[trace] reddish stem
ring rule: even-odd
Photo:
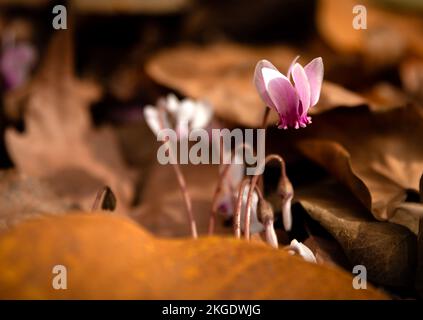
[[[240,184],[238,196],[235,210],[233,219],[234,219],[233,225],[234,227],[234,231],[235,237],[239,239],[241,236],[241,220],[242,198],[243,197],[244,189],[248,184],[250,182],[250,178],[246,177]]]
[[[196,224],[192,209],[192,204],[190,196],[186,186],[186,182],[178,162],[174,159],[172,150],[169,150],[169,155],[171,158],[171,163],[174,169],[180,189],[183,195],[185,205],[189,221],[192,236],[195,240],[198,236],[197,228]],[[163,105],[159,104],[160,119],[160,123],[162,130],[164,127],[164,122],[165,110]],[[169,143],[169,137],[163,142],[165,143]],[[169,145],[172,146],[172,144]]]
[[[286,175],[285,170],[285,163],[282,157],[278,155],[274,154],[273,154],[266,156],[263,166],[264,166],[262,173],[262,174],[253,176],[251,180],[250,188],[248,194],[247,198],[246,211],[246,216],[244,228],[245,231],[244,236],[246,240],[250,240],[250,224],[251,206],[253,190],[256,188],[258,180],[262,175],[267,164],[271,161],[275,160],[279,162],[281,167],[281,174],[283,177]]]
[[[225,180],[231,166],[234,162],[234,158],[240,147],[241,148],[245,149],[250,148],[252,148],[244,143],[243,144],[238,146],[234,151],[234,152],[231,157],[231,163],[229,164],[225,164],[223,169],[219,177],[215,191],[212,200],[212,207],[210,215],[209,224],[209,235],[212,235],[214,232],[215,223],[218,209],[218,199],[220,194],[222,190],[223,183]],[[222,153],[222,144],[220,144],[221,148],[221,155]]]

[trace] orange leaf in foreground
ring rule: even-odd
[[[352,286],[352,276],[337,268],[308,263],[283,251],[273,249],[265,245],[228,238],[213,237],[196,240],[168,240],[155,238],[126,218],[117,216],[100,214],[76,213],[68,216],[44,217],[27,221],[0,237],[0,298],[34,298],[129,299],[270,299],[294,298],[305,299],[382,299],[387,297],[370,286],[365,290],[355,290]],[[67,269],[67,290],[56,290],[52,288],[52,270],[55,265],[64,265]]]

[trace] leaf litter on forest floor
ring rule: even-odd
[[[58,218],[43,217],[26,222],[0,237],[0,298],[14,298],[95,299],[367,299],[387,299],[386,295],[369,285],[366,290],[355,290],[352,286],[352,276],[341,269],[309,263],[282,250],[276,250],[262,244],[221,237],[208,237],[195,240],[172,240],[156,238],[125,217],[108,215],[76,213]],[[51,268],[58,260],[72,270],[72,285],[66,290],[54,290],[51,285]],[[93,270],[87,278],[87,270]]]
[[[353,193],[372,213],[379,220],[388,220],[405,225],[417,235],[418,229],[418,212],[404,210],[399,206],[407,200],[409,192],[417,192],[419,188],[419,180],[423,171],[423,151],[421,140],[423,133],[423,118],[422,111],[418,107],[410,106],[406,108],[397,109],[381,113],[372,113],[364,108],[349,110],[341,110],[320,115],[311,128],[307,128],[303,137],[294,142],[302,153],[326,169],[348,187]]]
[[[71,29],[54,35],[44,58],[44,62],[29,88],[25,89],[27,93],[27,102],[25,112],[25,130],[22,134],[13,129],[7,129],[5,135],[7,149],[18,171],[47,180],[59,195],[71,200],[81,207],[86,209],[90,208],[95,197],[96,192],[105,185],[109,185],[117,196],[118,202],[118,211],[125,211],[129,205],[133,194],[133,172],[128,169],[122,159],[117,139],[111,129],[107,127],[94,129],[91,122],[88,106],[100,96],[100,91],[98,87],[79,80],[74,76],[74,64],[72,38]]]
[[[48,184],[36,178],[27,176],[12,170],[0,171],[0,232],[4,231],[26,219],[43,214],[63,214],[73,209],[71,203],[57,196]]]
[[[310,186],[296,189],[296,197],[301,205],[313,219],[317,221],[339,242],[352,265],[362,265],[366,266],[368,279],[379,284],[394,287],[409,287],[414,285],[417,255],[416,244],[416,236],[411,231],[404,227],[390,222],[382,222],[373,218],[368,211],[348,190],[337,183],[329,180]]]
[[[294,48],[280,45],[261,47],[246,46],[230,43],[218,43],[212,45],[204,46],[182,45],[177,47],[164,50],[155,55],[146,65],[146,72],[152,79],[189,97],[209,101],[214,108],[217,116],[227,121],[249,127],[260,127],[264,106],[257,93],[252,82],[252,76],[257,61],[265,58],[270,61],[281,70],[287,70],[290,64],[295,57]],[[324,81],[321,94],[320,101],[316,106],[309,110],[312,115],[342,106],[354,107],[368,104],[372,110],[378,111],[402,106],[403,99],[373,101],[329,81]],[[272,112],[268,124],[275,124],[277,120],[277,114]]]
[[[171,165],[166,165],[154,164],[147,177],[141,196],[141,205],[133,210],[130,215],[145,228],[155,235],[170,237],[181,237],[189,235],[189,226],[187,221],[183,198]],[[187,189],[192,199],[193,211],[197,225],[199,234],[206,234],[208,229],[213,194],[217,183],[219,171],[218,166],[210,165],[193,165],[189,164],[180,166],[187,182]],[[225,228],[223,216],[219,218],[216,224],[216,234],[232,234],[233,230],[231,226]]]

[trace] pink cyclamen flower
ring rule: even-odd
[[[3,52],[0,59],[0,71],[2,74],[5,82],[8,89],[15,89],[19,87],[25,83],[28,78],[31,71],[36,61],[36,52],[33,46],[28,43],[22,43],[18,44],[7,45],[3,48]]]
[[[311,122],[311,118],[307,114],[310,107],[316,105],[319,99],[323,78],[324,69],[322,58],[320,57],[314,59],[303,68],[297,61],[298,57],[296,57],[289,68],[286,76],[279,72],[273,64],[266,60],[262,60],[257,63],[254,76],[254,82],[259,94],[268,107],[273,108],[279,115],[279,119],[278,128],[286,129],[290,127],[297,128],[304,127]],[[291,76],[293,82],[291,84]]]

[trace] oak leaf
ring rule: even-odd
[[[212,45],[204,46],[182,45],[178,47],[167,49],[154,56],[146,65],[146,70],[149,76],[159,83],[178,91],[187,96],[194,98],[208,100],[213,106],[217,116],[233,123],[251,127],[257,127],[261,125],[264,110],[264,106],[252,82],[255,65],[260,59],[267,59],[283,72],[288,69],[289,65],[295,57],[295,52],[293,48],[279,45],[263,47],[244,46],[230,43],[220,43]],[[314,107],[310,109],[310,114],[317,114],[341,106],[354,107],[367,104],[374,110],[378,110],[397,106],[397,102],[376,103],[356,93],[350,91],[332,82],[324,81],[319,103]],[[277,124],[277,115],[272,110],[268,124]]]
[[[390,220],[406,225],[416,234],[418,229],[418,217],[412,213],[398,210],[400,204],[404,203],[410,191],[417,192],[419,188],[419,180],[423,170],[423,151],[421,140],[423,133],[423,118],[421,109],[411,106],[406,108],[379,113],[372,113],[364,108],[351,110],[342,110],[321,115],[314,122],[312,127],[306,133],[307,138],[298,142],[297,146],[302,153],[325,168],[347,186],[353,193],[372,213],[379,220]]]
[[[83,208],[89,208],[94,200],[96,192],[105,185],[109,185],[118,197],[118,208],[123,209],[129,204],[132,196],[132,173],[126,166],[121,157],[117,139],[110,128],[93,129],[88,108],[91,103],[100,97],[101,90],[91,83],[78,80],[74,74],[74,65],[72,37],[71,30],[57,32],[52,39],[39,72],[28,89],[27,103],[24,117],[26,130],[22,133],[10,128],[6,130],[5,135],[6,147],[18,171],[47,180],[52,184],[59,195],[70,199]]]
[[[352,265],[364,265],[367,270],[368,279],[376,283],[388,286],[409,287],[414,283],[417,253],[416,246],[416,236],[411,231],[404,227],[390,222],[380,222],[371,217],[366,208],[347,190],[332,180],[309,187],[296,189],[296,196],[299,202],[312,218],[318,221],[339,242]]]
[[[28,221],[0,237],[0,298],[75,299],[273,299],[383,299],[388,298],[369,285],[367,290],[355,290],[352,286],[352,276],[337,268],[317,265],[264,245],[228,238],[212,237],[195,240],[171,240],[155,238],[127,218],[112,215],[78,213],[54,218],[44,217]],[[55,290],[52,286],[52,267],[58,264],[66,266],[69,281],[67,290]]]
[[[362,1],[348,0],[344,1],[330,0],[321,0],[318,2],[317,19],[317,26],[320,33],[324,40],[333,48],[339,52],[345,54],[358,54],[364,57],[365,61],[373,67],[378,66],[382,67],[398,63],[409,51],[421,57],[423,56],[423,23],[420,17],[415,14],[398,13],[375,5],[369,1]],[[351,25],[355,18],[359,19],[359,15],[363,16],[366,15],[367,28],[357,30]],[[367,11],[358,11],[353,14],[353,8],[359,5]]]

